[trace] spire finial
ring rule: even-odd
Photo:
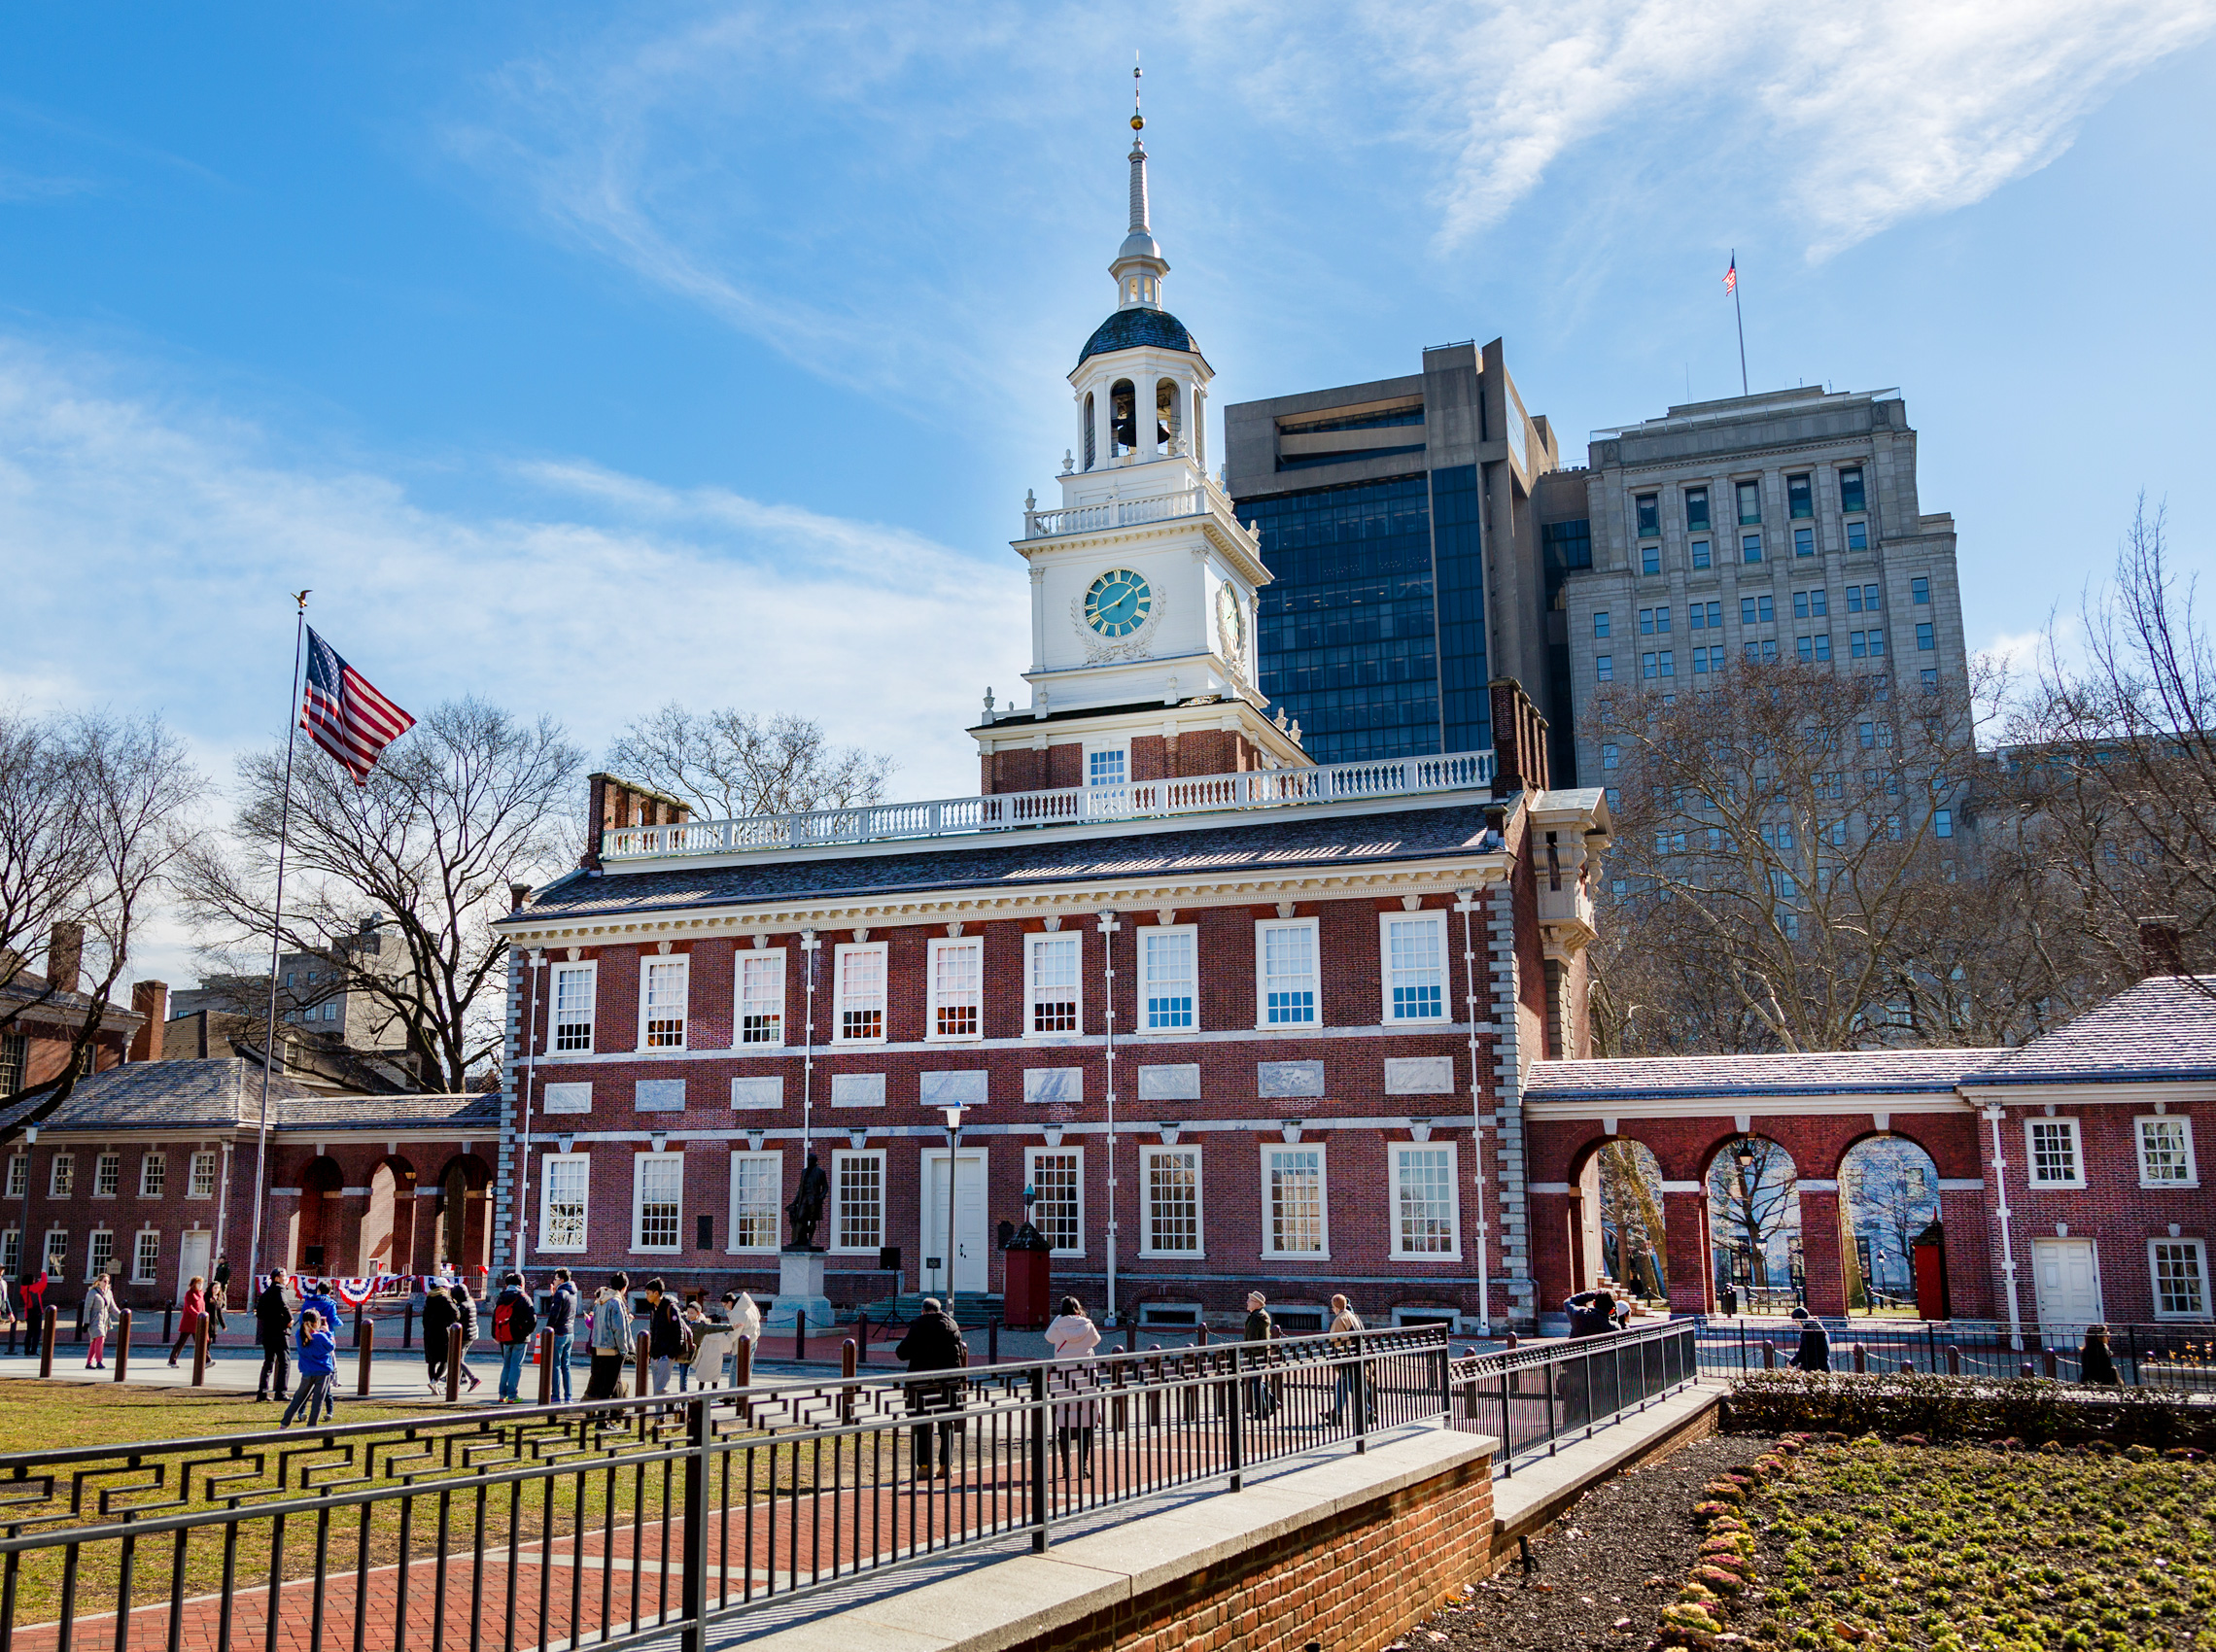
[[[1134,108],[1130,122],[1134,131],[1141,131],[1145,123],[1140,104],[1140,83],[1144,73],[1139,65],[1137,52],[1134,52]]]

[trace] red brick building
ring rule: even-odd
[[[73,1043],[93,1002],[82,989],[83,925],[71,921],[54,924],[50,940],[47,971],[43,975],[21,967],[7,971],[0,986],[0,1013],[8,1017],[0,1033],[0,1098],[58,1077],[65,1071]],[[126,1011],[111,1004],[103,1006],[91,1051],[91,1071],[103,1070],[122,1063],[135,1041],[143,1046],[149,1017],[138,1010]]]

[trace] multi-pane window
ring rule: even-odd
[[[1832,659],[1831,639],[1828,634],[1797,637],[1796,645],[1798,657],[1802,662],[1828,662]]]
[[[1722,605],[1720,602],[1711,602],[1704,604],[1698,603],[1691,604],[1689,623],[1692,629],[1722,629]]]
[[[12,1095],[22,1087],[27,1067],[27,1035],[17,1033],[0,1034],[0,1095]]]
[[[1882,629],[1865,632],[1858,631],[1849,632],[1851,658],[1884,657],[1886,653],[1886,634]]]
[[[1706,487],[1686,488],[1684,495],[1685,524],[1688,531],[1704,531],[1710,528],[1709,496]]]
[[[6,1196],[13,1199],[18,1199],[24,1196],[28,1187],[29,1161],[27,1154],[16,1154],[9,1159],[6,1186]]]
[[[1082,1221],[1082,1150],[1063,1148],[1027,1150],[1028,1185],[1037,1195],[1030,1218],[1053,1251],[1067,1255],[1081,1254],[1084,1248]]]
[[[1199,1194],[1200,1155],[1198,1147],[1144,1147],[1142,1172],[1145,1202],[1145,1223],[1142,1254],[1195,1256],[1202,1254]]]
[[[1659,496],[1652,494],[1636,496],[1635,502],[1638,535],[1642,537],[1650,538],[1659,536]]]
[[[1934,626],[1930,623],[1919,623],[1916,627],[1917,644],[1919,651],[1933,651],[1935,647],[1935,637]]]
[[[1742,525],[1758,524],[1761,520],[1759,487],[1758,481],[1749,480],[1736,483],[1737,520]]]
[[[1935,838],[1950,839],[1954,836],[1954,822],[1953,811],[1948,809],[1938,809],[1933,812],[1933,829]]]
[[[1866,522],[1857,520],[1848,523],[1846,530],[1847,546],[1849,550],[1866,550],[1868,546],[1868,532]]]
[[[1847,609],[1851,612],[1878,612],[1881,608],[1881,587],[1875,583],[1864,585],[1851,585],[1847,587]]]
[[[541,1229],[539,1246],[540,1250],[579,1254],[586,1249],[586,1221],[590,1159],[586,1154],[554,1154],[541,1159]]]
[[[835,954],[836,1041],[883,1041],[886,1035],[886,947],[884,943],[839,945]]]
[[[1658,544],[1649,543],[1642,548],[1642,572],[1646,575],[1658,575],[1660,571],[1660,548]]]
[[[1763,550],[1761,537],[1758,533],[1742,535],[1743,561],[1748,564],[1757,564],[1763,561]]]
[[[1027,1032],[1031,1034],[1076,1034],[1080,1029],[1080,993],[1081,935],[1058,933],[1026,935]]]
[[[2207,1318],[2209,1310],[2204,1244],[2199,1239],[2151,1240],[2149,1250],[2156,1314],[2159,1319]]]
[[[1812,479],[1811,475],[1805,473],[1786,476],[1789,519],[1812,519],[1814,515]]]
[[[1793,545],[1796,558],[1814,556],[1816,550],[1813,527],[1800,527],[1793,530]]]
[[[683,956],[646,958],[642,995],[643,1042],[647,1049],[681,1049],[685,1046],[689,959]]]
[[[1858,466],[1843,467],[1839,472],[1841,506],[1842,515],[1853,515],[1864,512],[1866,508],[1862,468]]]
[[[1258,959],[1260,967],[1261,1026],[1314,1025],[1319,1021],[1317,926],[1313,919],[1258,923]]]
[[[1455,1153],[1452,1145],[1393,1145],[1392,1150],[1393,1248],[1396,1256],[1451,1259],[1459,1256],[1456,1187],[1454,1182]]]
[[[93,1231],[89,1240],[87,1278],[89,1282],[113,1270],[115,1252],[115,1234],[110,1230],[102,1228]]]
[[[2083,1186],[2077,1119],[2035,1119],[2026,1121],[2029,1179],[2033,1186]]]
[[[2140,1117],[2135,1122],[2141,1186],[2152,1187],[2190,1187],[2198,1186],[2197,1168],[2194,1155],[2190,1119],[2178,1116]]]
[[[20,1271],[21,1235],[19,1230],[11,1228],[0,1234],[0,1272],[11,1278],[17,1277]]]
[[[929,1036],[936,1039],[970,1039],[981,1035],[982,998],[982,939],[971,938],[935,941],[930,945],[930,1014]]]
[[[590,1051],[593,1046],[594,990],[595,967],[588,963],[557,965],[553,973],[553,1009],[554,1048],[556,1051]]]
[[[1152,1031],[1193,1030],[1196,1024],[1196,929],[1190,926],[1149,928],[1139,932],[1142,977],[1141,989],[1145,1028]]]
[[[1822,587],[1811,590],[1792,593],[1795,618],[1827,617],[1827,593]]]
[[[1597,638],[1607,638],[1610,636],[1610,612],[1606,610],[1596,610],[1593,616],[1593,636]]]
[[[1694,569],[1709,569],[1713,565],[1712,541],[1706,538],[1692,540],[1690,547],[1690,555],[1691,565]]]
[[[1613,743],[1604,743],[1601,748],[1602,758],[1602,766],[1604,770],[1612,770],[1618,767],[1620,756],[1619,747]]]
[[[1671,608],[1665,607],[1640,610],[1641,635],[1653,635],[1657,633],[1668,633],[1671,629]]]
[[[834,1153],[833,1181],[835,1211],[833,1229],[836,1250],[850,1252],[875,1252],[883,1246],[884,1229],[884,1153],[879,1150]]]
[[[1327,1253],[1324,1153],[1320,1146],[1302,1145],[1264,1147],[1264,1254],[1323,1257]]]
[[[1920,576],[1912,579],[1911,584],[1912,605],[1928,605],[1930,602],[1929,578]]]
[[[135,1237],[131,1281],[135,1284],[156,1284],[159,1264],[160,1242],[158,1230],[148,1229],[139,1231]]]
[[[676,1252],[680,1247],[683,1154],[666,1153],[637,1153],[634,1158],[634,1221],[632,1250]]]
[[[1613,681],[1612,655],[1598,655],[1595,661],[1596,676],[1598,681],[1607,682]]]
[[[1125,785],[1128,777],[1127,750],[1124,745],[1092,750],[1087,753],[1088,784],[1093,787],[1110,787]]]
[[[1442,914],[1386,914],[1383,920],[1385,965],[1385,1017],[1392,1022],[1443,1018],[1444,952]]]
[[[97,1196],[115,1196],[120,1190],[121,1154],[117,1153],[102,1153],[96,1159],[93,1192]]]
[[[731,1159],[730,1248],[735,1251],[775,1252],[779,1247],[779,1226],[783,1158],[780,1153],[733,1152]]]
[[[1775,619],[1774,599],[1769,595],[1745,597],[1741,599],[1742,624],[1773,623]]]
[[[74,1157],[71,1153],[57,1153],[52,1161],[50,1169],[50,1196],[57,1198],[69,1197],[72,1193],[74,1178]]]
[[[68,1229],[51,1228],[46,1232],[44,1256],[48,1272],[57,1280],[64,1276],[69,1240]]]
[[[782,1046],[784,1041],[785,965],[786,955],[782,949],[738,953],[738,1024],[740,1045]]]
[[[159,1197],[164,1190],[166,1178],[166,1161],[164,1153],[151,1153],[142,1156],[140,1197]]]

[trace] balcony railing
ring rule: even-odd
[[[1490,786],[1495,757],[1490,750],[1278,770],[848,808],[727,820],[615,828],[604,832],[600,853],[603,862],[736,853],[948,837],[1041,827],[1095,825],[1131,820],[1442,794]]]

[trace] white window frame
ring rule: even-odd
[[[834,1254],[875,1256],[883,1246],[889,1221],[886,1153],[884,1149],[834,1150],[830,1171],[831,1195],[826,1213],[829,1222],[830,1251]],[[874,1239],[868,1243],[847,1244],[845,1232],[847,1215],[843,1190],[845,1181],[844,1168],[848,1162],[874,1160],[876,1165],[876,1230]]]
[[[1024,966],[1023,1037],[1028,1040],[1065,1042],[1082,1038],[1085,1021],[1084,981],[1084,938],[1082,930],[1065,929],[1058,931],[1024,934]],[[1041,949],[1051,944],[1072,946],[1076,953],[1075,979],[1068,988],[1075,1006],[1075,1027],[1067,1030],[1036,1031],[1036,1015],[1039,998],[1036,963]]]
[[[2184,1114],[2135,1116],[2133,1122],[2133,1140],[2141,1187],[2154,1190],[2191,1190],[2199,1187],[2198,1167],[2191,1118]],[[2151,1176],[2146,1137],[2148,1125],[2174,1127],[2182,1132],[2184,1176],[2176,1179],[2156,1179]]]
[[[1204,1155],[1198,1142],[1167,1146],[1142,1146],[1140,1153],[1140,1222],[1139,1256],[1206,1259]],[[1155,1247],[1156,1231],[1154,1192],[1155,1166],[1163,1160],[1189,1158],[1193,1175],[1193,1215],[1195,1245],[1192,1249],[1159,1249]]]
[[[1086,1255],[1087,1235],[1087,1210],[1084,1149],[1073,1144],[1056,1148],[1035,1147],[1025,1149],[1025,1186],[1035,1188],[1039,1187],[1038,1166],[1043,1158],[1075,1159],[1075,1233],[1077,1242],[1074,1247],[1055,1246],[1050,1254],[1056,1256],[1081,1257]]]
[[[74,1184],[74,1153],[56,1153],[50,1162],[50,1198],[66,1198],[72,1196]]]
[[[888,943],[883,942],[838,944],[834,950],[832,1020],[832,1043],[844,1045],[882,1045],[889,1041],[889,963]],[[875,1034],[848,1035],[847,1018],[849,1009],[849,970],[854,960],[872,957],[876,960],[877,980],[875,998],[878,1030]],[[856,1013],[868,1014],[868,998],[855,1001]]]
[[[690,1026],[689,1008],[689,953],[646,953],[641,956],[640,966],[638,1050],[648,1054],[658,1050],[681,1050],[688,1048]],[[649,998],[653,973],[657,968],[674,969],[677,982],[678,1035],[674,1043],[649,1044],[649,1030],[653,1017]]]
[[[549,1254],[584,1254],[588,1246],[590,1212],[590,1157],[588,1153],[545,1153],[540,1160],[540,1200],[537,1250]],[[558,1242],[554,1225],[555,1188],[558,1172],[566,1176],[572,1170],[581,1178],[582,1186],[577,1205],[577,1235],[574,1243]]]
[[[983,1002],[985,983],[983,936],[933,939],[927,946],[926,973],[926,1009],[925,1041],[933,1043],[971,1043],[983,1039]],[[974,961],[975,986],[953,997],[969,1001],[965,1005],[942,996],[941,962],[953,954],[965,954]],[[941,1031],[940,1023],[941,1010],[966,1008],[971,1011],[974,1024],[968,1031]]]
[[[736,953],[734,973],[734,1049],[778,1049],[786,1045],[787,952],[783,947],[740,950]],[[765,1018],[775,1016],[774,1036],[749,1038],[747,1024],[750,1012]],[[749,995],[750,976],[759,992]]]
[[[597,960],[556,962],[549,986],[549,1052],[556,1054],[586,1054],[593,1053],[597,1004]],[[573,1006],[566,1015],[562,1005],[561,986],[565,976],[581,976],[584,983],[582,1016],[578,1016]],[[582,1027],[582,1042],[565,1046],[563,1039],[565,1029]],[[641,999],[645,989],[641,974]]]
[[[727,1254],[775,1254],[779,1250],[779,1235],[784,1158],[782,1151],[733,1150],[731,1156],[727,1218]],[[765,1167],[769,1170],[770,1199],[768,1207],[768,1242],[745,1244],[740,1241],[748,1212],[742,1205],[743,1167]],[[754,1207],[753,1214],[759,1215],[761,1207]]]
[[[1394,1259],[1437,1262],[1460,1262],[1463,1252],[1463,1231],[1460,1219],[1459,1143],[1451,1141],[1421,1143],[1392,1141],[1387,1143],[1389,1190],[1390,1253]],[[1452,1243],[1449,1251],[1412,1250],[1404,1246],[1405,1235],[1401,1219],[1402,1186],[1406,1155],[1417,1153],[1445,1153]]]
[[[2147,1246],[2151,1308],[2156,1320],[2177,1322],[2206,1322],[2212,1317],[2207,1250],[2205,1242],[2199,1237],[2162,1238],[2148,1239]],[[2162,1307],[2162,1291],[2157,1273],[2157,1250],[2165,1245],[2189,1250],[2198,1263],[2200,1306],[2199,1312],[2165,1310]]]
[[[1198,985],[1200,963],[1197,923],[1178,925],[1138,927],[1133,931],[1138,952],[1139,996],[1138,1005],[1138,1034],[1147,1037],[1176,1037],[1200,1031],[1200,995]],[[1188,1025],[1156,1025],[1151,999],[1155,983],[1152,955],[1155,940],[1181,936],[1189,943],[1192,967],[1187,982],[1191,990],[1191,1017]]]
[[[29,1184],[29,1153],[25,1152],[11,1155],[8,1164],[4,1196],[11,1199],[19,1199],[25,1196]]]
[[[1256,1009],[1258,1029],[1264,1030],[1281,1027],[1316,1027],[1321,1025],[1321,968],[1320,920],[1312,917],[1288,919],[1274,918],[1256,920],[1255,931]],[[1311,1015],[1300,1020],[1271,1019],[1269,1009],[1270,979],[1267,968],[1268,936],[1274,931],[1305,931],[1308,935],[1309,962],[1308,985]]]
[[[109,1151],[100,1153],[95,1158],[94,1177],[89,1196],[96,1198],[114,1198],[120,1195],[121,1155],[120,1152]]]
[[[94,1227],[88,1237],[87,1269],[85,1279],[87,1284],[93,1282],[102,1272],[115,1270],[115,1231],[108,1226]],[[102,1239],[107,1241],[107,1255],[104,1261],[100,1255]]]
[[[1448,1001],[1452,990],[1451,968],[1444,912],[1383,912],[1379,915],[1381,1015],[1385,1025],[1445,1026],[1452,1021]],[[1437,1015],[1401,1015],[1395,1010],[1395,970],[1392,952],[1393,927],[1398,924],[1420,924],[1431,928],[1436,937],[1439,990],[1439,1008]]]
[[[188,1179],[185,1195],[189,1199],[211,1199],[215,1196],[220,1176],[220,1154],[214,1150],[194,1150],[188,1154]],[[201,1188],[199,1171],[204,1164],[207,1171],[205,1191]]]
[[[2081,1121],[2074,1117],[2058,1118],[2033,1118],[2025,1119],[2025,1172],[2027,1186],[2036,1188],[2084,1188],[2087,1185]],[[2067,1179],[2041,1178],[2035,1141],[2038,1128],[2065,1126],[2070,1146],[2074,1176]]]
[[[159,1280],[160,1260],[160,1229],[152,1227],[143,1227],[135,1233],[132,1251],[132,1266],[128,1283],[139,1285],[157,1284]]]
[[[1260,1145],[1261,1161],[1260,1198],[1261,1208],[1261,1256],[1266,1259],[1286,1259],[1327,1262],[1331,1260],[1331,1233],[1327,1145],[1318,1140],[1291,1144],[1264,1140]],[[1315,1160],[1318,1248],[1310,1250],[1282,1249],[1278,1245],[1274,1174],[1278,1159],[1291,1154],[1312,1154]]]
[[[44,1235],[45,1245],[40,1260],[42,1264],[57,1256],[64,1260],[64,1275],[66,1271],[66,1257],[69,1245],[69,1230],[64,1227],[50,1227]]]
[[[635,1254],[673,1255],[683,1251],[683,1172],[684,1156],[682,1153],[635,1153],[629,1250]],[[644,1195],[650,1166],[665,1167],[673,1165],[675,1169],[677,1184],[672,1242],[666,1245],[643,1244]]]
[[[157,1151],[151,1151],[142,1154],[140,1186],[137,1196],[144,1198],[157,1198],[163,1196],[166,1186],[166,1153]]]
[[[1083,747],[1084,777],[1082,783],[1088,789],[1122,789],[1131,784],[1131,751],[1127,741],[1121,740],[1086,741]],[[1095,757],[1117,759],[1122,777],[1097,780],[1093,778]]]

